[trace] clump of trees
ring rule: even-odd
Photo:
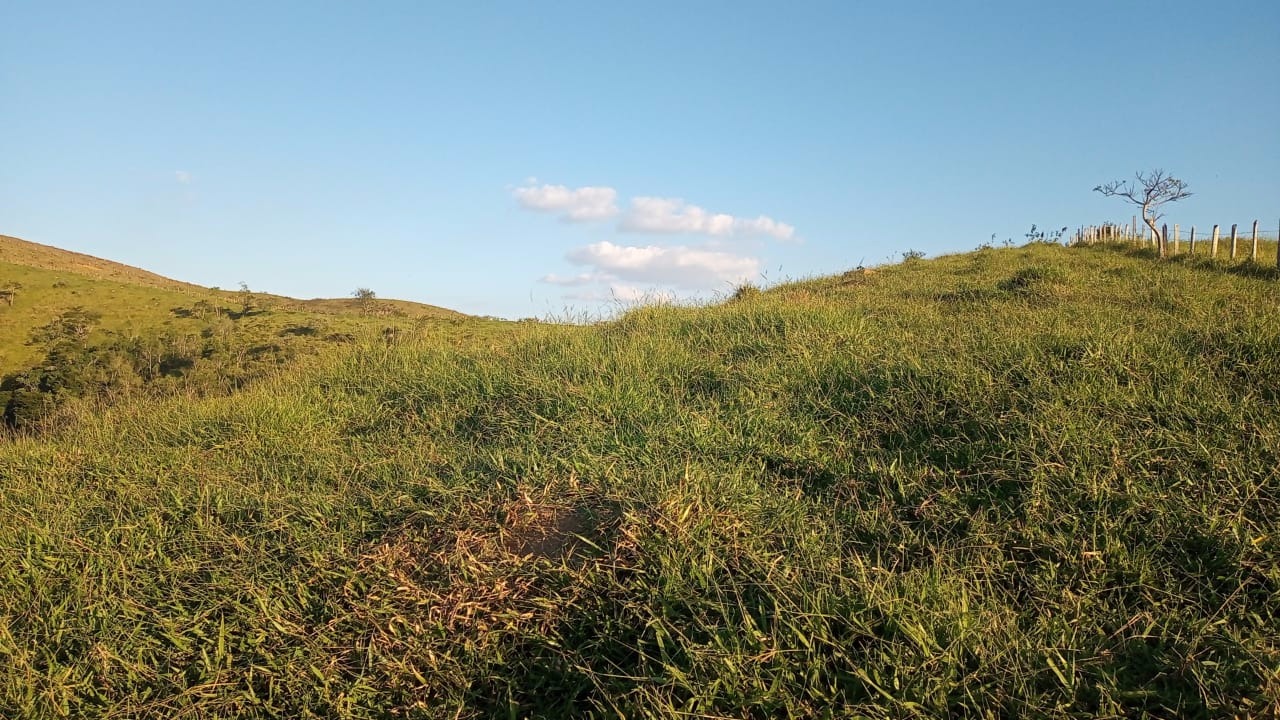
[[[0,425],[21,429],[36,429],[58,409],[72,400],[90,398],[106,400],[141,393],[161,395],[179,391],[201,394],[229,392],[297,356],[299,343],[309,342],[306,334],[288,333],[268,338],[242,327],[233,319],[238,315],[202,300],[189,310],[183,309],[184,317],[203,317],[207,322],[201,331],[181,333],[170,329],[113,332],[100,329],[101,314],[81,307],[71,308],[32,332],[27,343],[42,350],[41,359],[29,368],[0,378]]]
[[[31,333],[26,344],[39,348],[40,358],[31,367],[0,377],[0,428],[39,430],[58,409],[77,399],[106,400],[139,393],[161,395],[177,392],[202,394],[230,392],[298,356],[307,344],[352,342],[356,338],[348,333],[324,333],[322,327],[295,324],[280,328],[267,323],[241,323],[244,318],[273,312],[272,297],[254,292],[242,281],[236,301],[225,305],[206,299],[171,309],[173,316],[200,321],[197,331],[179,331],[170,326],[141,330],[109,331],[100,326],[101,314],[80,306],[68,309]],[[372,289],[359,288],[352,294],[367,315],[404,315],[391,304],[378,302]],[[0,284],[0,301],[10,305],[21,286],[16,283]],[[386,327],[381,335],[389,345],[400,341],[400,327]]]
[[[52,321],[34,331],[29,342],[43,346],[44,356],[41,362],[26,371],[5,377],[0,383],[0,402],[3,406],[3,419],[6,425],[19,427],[33,423],[69,397],[79,397],[111,383],[115,363],[90,351],[88,340],[91,331],[101,317],[98,313],[77,307],[64,312]]]

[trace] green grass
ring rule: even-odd
[[[460,343],[438,335],[405,344],[336,348],[231,397],[83,407],[67,430],[0,445],[0,715],[16,717],[1135,717],[1268,717],[1280,698],[1280,290],[1271,276],[1199,261],[1163,262],[1119,249],[1034,246],[953,256],[747,292],[720,307],[646,307],[594,327],[525,324]]]
[[[151,282],[144,272],[102,261],[117,279],[102,279],[91,265],[84,273],[0,262],[0,286],[14,302],[0,305],[0,425],[27,430],[58,421],[56,411],[74,397],[116,398],[178,394],[189,396],[230,393],[258,378],[332,346],[370,337],[393,343],[417,335],[449,335],[459,341],[478,334],[501,332],[503,323],[403,301],[342,299],[301,301],[245,291],[235,293],[180,285],[172,281]],[[69,317],[76,327],[88,322],[88,333],[67,331]]]
[[[43,356],[42,349],[27,342],[32,332],[77,305],[103,315],[96,339],[109,332],[125,336],[162,333],[172,337],[195,336],[217,329],[218,321],[203,313],[190,312],[198,301],[232,314],[242,311],[244,296],[239,292],[204,288],[172,280],[133,267],[0,235],[0,290],[16,282],[20,287],[11,306],[0,302],[0,376],[27,368]],[[234,331],[247,346],[289,342],[310,350],[308,340],[379,332],[386,326],[406,331],[430,321],[465,321],[467,316],[444,308],[396,300],[380,300],[366,308],[353,298],[301,300],[254,292],[258,311],[239,318]]]

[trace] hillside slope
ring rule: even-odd
[[[12,236],[0,235],[0,260],[8,264],[72,274],[94,279],[114,281],[120,283],[172,290],[204,291],[200,286],[174,280],[134,267],[92,256],[20,239]]]
[[[100,331],[135,334],[145,332],[190,333],[207,329],[207,322],[190,308],[201,301],[226,309],[243,308],[246,293],[205,288],[100,258],[0,235],[0,289],[14,283],[20,286],[11,305],[0,303],[0,376],[20,369],[40,358],[41,349],[27,343],[32,332],[71,308],[82,307],[102,315]],[[266,313],[256,313],[264,337],[271,337],[290,327],[315,327],[318,334],[342,334],[376,326],[410,327],[418,319],[464,319],[467,315],[435,306],[390,299],[364,304],[354,298],[302,300],[262,293],[252,293],[252,304]]]
[[[235,291],[217,290],[167,278],[151,272],[105,259],[24,240],[10,236],[0,235],[0,262],[12,265],[77,275],[91,279],[108,280],[124,284],[210,295],[227,300],[236,300],[240,294]],[[368,308],[355,298],[332,298],[301,299],[258,292],[259,296],[287,309],[336,314],[347,313],[364,314]],[[376,305],[413,317],[463,318],[468,316],[455,310],[427,304],[395,299],[381,299]],[[13,269],[9,268],[5,270],[12,275]]]
[[[266,374],[282,371],[332,347],[370,337],[393,343],[416,335],[454,342],[502,330],[504,323],[413,302],[367,298],[299,300],[244,290],[234,292],[202,288],[110,261],[0,236],[0,428],[31,430],[55,421],[68,403],[178,394],[188,396],[232,393]]]
[[[0,444],[0,548],[0,659],[0,715],[19,717],[1074,717],[1271,717],[1280,707],[1280,292],[1274,279],[1107,249],[1036,245],[960,255],[781,286],[708,308],[651,307],[595,327],[524,326],[462,346],[365,344],[224,399],[127,403],[81,417],[62,432]]]

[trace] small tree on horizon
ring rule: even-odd
[[[1155,169],[1146,174],[1139,172],[1135,174],[1137,185],[1130,181],[1114,181],[1097,186],[1093,189],[1106,197],[1119,197],[1140,207],[1144,222],[1149,228],[1158,241],[1159,254],[1161,258],[1167,257],[1168,251],[1167,239],[1157,227],[1155,222],[1163,216],[1160,209],[1164,204],[1184,199],[1191,196],[1186,182],[1167,174],[1161,169]]]
[[[359,302],[362,309],[369,312],[374,306],[376,298],[376,293],[371,289],[364,287],[359,287],[350,294]]]
[[[242,281],[238,284],[240,288],[239,293],[242,305],[242,310],[241,315],[246,316],[255,311],[258,307],[258,300],[254,293],[246,282]]]

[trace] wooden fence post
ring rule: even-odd
[[[1133,215],[1131,219],[1132,231],[1132,235],[1136,240],[1139,236],[1138,233],[1138,229],[1137,216]]]
[[[1180,252],[1180,233],[1179,224],[1174,224],[1173,243],[1173,254],[1176,255]]]
[[[1218,251],[1219,241],[1219,227],[1216,223],[1213,227],[1212,232],[1211,258],[1215,258]]]
[[[1233,224],[1231,230],[1231,242],[1230,259],[1234,261],[1237,256],[1238,241],[1237,232],[1237,224]]]
[[[1189,254],[1194,256],[1195,252],[1195,227],[1194,225],[1190,227],[1189,240]]]
[[[1278,227],[1277,242],[1277,256],[1276,260],[1277,264],[1277,267],[1280,267],[1280,227]]]
[[[1257,258],[1259,246],[1258,233],[1258,221],[1254,220],[1252,227],[1252,240],[1251,261],[1257,263]]]
[[[1162,224],[1158,242],[1157,253],[1163,258],[1168,248],[1168,224]]]

